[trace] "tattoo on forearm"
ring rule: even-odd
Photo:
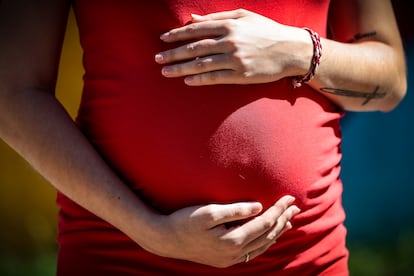
[[[369,31],[371,32],[363,33],[358,33],[354,35],[355,36],[346,42],[350,43],[355,42],[364,38],[372,36],[374,36],[378,33],[375,31]]]
[[[324,92],[341,96],[351,97],[358,98],[363,98],[365,99],[362,105],[366,105],[372,99],[380,99],[385,97],[386,93],[385,92],[381,93],[378,92],[379,88],[377,85],[373,92],[361,92],[349,90],[333,88],[320,88],[321,91]]]

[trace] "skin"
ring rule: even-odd
[[[54,95],[60,54],[70,3],[63,0],[44,0],[40,1],[22,0],[2,0],[0,7],[0,137],[27,161],[55,187],[77,203],[118,228],[146,250],[161,256],[187,260],[217,267],[227,267],[244,261],[247,253],[253,259],[268,249],[283,232],[291,228],[290,220],[300,211],[293,203],[294,198],[290,196],[283,197],[267,210],[262,210],[262,205],[258,202],[241,202],[230,204],[209,204],[184,208],[169,215],[163,215],[152,209],[125,185],[120,178],[116,175],[79,130]],[[251,218],[247,223],[228,229],[223,224],[240,220]]]
[[[78,129],[54,96],[59,57],[69,6],[68,1],[46,0],[36,2],[28,0],[2,0],[0,4],[0,115],[0,137],[20,154],[54,186],[82,206],[114,225],[147,250],[158,255],[192,261],[218,267],[226,267],[244,261],[248,252],[251,260],[266,251],[284,231],[292,227],[289,222],[300,210],[292,204],[293,198],[288,196],[282,198],[265,211],[259,202],[242,202],[224,205],[190,206],[165,217],[148,207],[108,166]],[[312,55],[312,43],[307,32],[302,29],[284,25],[245,10],[236,10],[202,16],[193,16],[193,24],[167,32],[160,37],[167,43],[181,41],[183,46],[155,55],[155,61],[162,65],[162,74],[170,78],[183,77],[186,84],[194,86],[224,83],[245,84],[272,82],[283,78],[306,74]],[[321,64],[314,79],[308,84],[344,109],[362,111],[376,110],[389,111],[396,107],[405,95],[406,79],[404,57],[400,38],[390,2],[375,0],[344,1],[333,0],[329,20],[332,35],[331,39],[322,39],[323,51]],[[228,229],[223,224],[247,218],[255,218],[240,226]]]
[[[161,71],[164,76],[170,78],[184,77],[184,82],[188,85],[195,86],[221,84],[246,84],[271,82],[290,77],[305,75],[309,69],[313,53],[313,44],[308,32],[303,29],[284,25],[249,11],[240,9],[204,15],[193,15],[191,24],[171,30],[161,35],[160,39],[166,43],[182,42],[182,46],[156,54],[155,61],[163,66]],[[333,0],[330,7],[329,22],[331,38],[322,38],[322,59],[315,76],[308,84],[345,110],[360,111],[392,111],[405,96],[407,86],[405,62],[402,44],[390,0],[353,0],[349,1]]]

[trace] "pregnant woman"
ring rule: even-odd
[[[39,171],[58,191],[59,219],[57,275],[348,275],[345,216],[341,201],[342,185],[340,180],[341,144],[340,119],[346,110],[361,111],[390,111],[402,100],[406,89],[404,55],[390,0],[364,0],[355,1],[325,0],[290,1],[286,0],[217,0],[205,1],[183,0],[96,0],[56,1],[2,0],[0,7],[0,136]],[[68,11],[72,7],[75,12],[84,54],[84,88],[76,122],[72,121],[54,96],[59,57]]]

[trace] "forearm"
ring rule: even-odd
[[[259,203],[249,202],[219,205],[192,206],[178,210],[171,215],[163,216],[148,207],[117,176],[108,166],[78,129],[51,93],[27,90],[17,93],[3,93],[0,80],[0,136],[59,190],[79,204],[116,227],[129,236],[143,248],[157,255],[188,260],[219,267],[224,267],[245,261],[246,252],[253,258],[263,253],[285,231],[291,228],[289,220],[300,211],[292,203],[295,198],[288,196],[284,197],[258,217],[262,209]],[[257,218],[234,229],[227,229],[224,224],[253,217]]]
[[[236,84],[247,84],[271,82],[286,78],[295,78],[306,75],[311,65],[313,42],[307,31],[297,27],[286,26],[245,10],[236,10],[200,16],[193,16],[193,24],[171,30],[160,37],[166,43],[186,41],[183,46],[164,51],[155,56],[155,61],[162,65],[162,74],[167,78],[184,77],[185,84],[193,86],[221,84],[225,83]],[[308,84],[316,90],[344,109],[356,111],[392,110],[404,97],[406,90],[405,58],[399,33],[389,3],[381,0],[381,6],[377,7],[377,2],[372,0],[364,6],[369,0],[336,1],[337,6],[332,13],[333,39],[321,39],[322,55],[318,69],[314,77]],[[203,39],[206,33],[216,35],[221,38],[213,41]],[[351,9],[346,18],[339,12],[345,9]],[[357,41],[351,42],[346,41],[356,35]],[[361,3],[357,6],[356,1]]]
[[[375,110],[386,111],[392,110],[401,100],[404,97],[406,89],[405,68],[404,60],[400,53],[393,48],[383,43],[374,41],[359,43],[342,43],[326,39],[322,39],[323,53],[320,65],[314,79],[309,84],[315,89],[323,94],[338,105],[347,110],[358,111],[373,111]]]
[[[108,166],[78,129],[52,94],[40,91],[27,90],[10,93],[8,97],[2,97],[0,101],[0,137],[20,154],[54,186],[63,193],[88,210],[112,224],[133,238],[136,242],[144,244],[145,239],[149,240],[155,236],[149,237],[147,235],[154,235],[159,227],[155,227],[157,214],[140,201],[138,197],[128,188]],[[4,91],[0,95],[5,95]]]
[[[154,224],[161,221],[117,176],[103,160],[80,131],[53,95],[58,69],[60,52],[70,5],[69,0],[46,0],[39,3],[28,0],[4,0],[0,7],[0,137],[13,148],[56,188],[82,206],[126,233],[137,242],[143,244],[158,233]]]
[[[245,261],[247,253],[252,258],[261,254],[285,231],[291,227],[289,220],[300,210],[292,204],[293,197],[283,197],[272,206],[261,214],[262,206],[257,202],[242,202],[230,204],[208,204],[201,206],[190,206],[176,211],[169,215],[161,215],[147,206],[112,170],[77,127],[53,95],[58,69],[58,59],[62,42],[69,1],[65,0],[44,0],[41,5],[29,0],[9,0],[2,3],[0,10],[0,88],[0,137],[13,148],[60,191],[83,207],[110,223],[130,237],[143,248],[157,255],[188,260],[219,267],[224,267]],[[255,217],[239,227],[227,229],[225,224],[243,220]]]

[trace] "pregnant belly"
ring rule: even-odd
[[[296,99],[294,104],[288,101],[259,96],[252,97],[233,94],[221,101],[210,96],[206,98],[181,95],[181,99],[161,97],[155,106],[143,103],[155,102],[154,98],[148,99],[140,99],[133,108],[121,102],[111,101],[110,105],[84,113],[84,118],[94,118],[87,120],[79,120],[94,143],[109,163],[141,197],[158,210],[167,213],[186,206],[210,203],[225,203],[241,201],[261,201],[265,207],[271,205],[283,194],[290,194],[302,201],[313,190],[321,188],[321,178],[326,177],[333,168],[338,165],[340,157],[338,147],[340,140],[336,132],[338,113],[323,111],[320,105],[306,97]],[[334,126],[328,123],[335,122]]]

